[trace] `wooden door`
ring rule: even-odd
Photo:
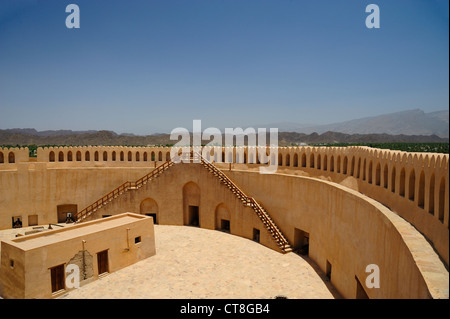
[[[64,268],[64,264],[51,268],[51,279],[52,293],[53,293],[60,290],[65,289],[65,279]]]
[[[108,261],[108,251],[106,250],[98,253],[97,252],[98,270],[98,274],[100,275],[104,273],[109,272]]]

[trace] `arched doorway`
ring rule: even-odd
[[[200,188],[195,182],[189,182],[183,186],[183,213],[184,225],[195,226],[200,226]]]
[[[224,203],[221,203],[216,207],[215,212],[215,230],[219,230],[230,233],[231,225],[230,223],[231,221],[231,216],[230,212],[227,207]]]
[[[141,214],[153,217],[154,224],[158,224],[159,220],[158,216],[159,212],[158,204],[155,200],[151,198],[147,198],[142,201],[140,205],[140,214]]]

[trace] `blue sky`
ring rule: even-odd
[[[82,0],[0,0],[0,128],[70,129],[75,130],[102,129],[139,134],[169,131],[176,127],[192,128],[192,119],[202,119],[202,127],[245,127],[277,122],[290,122],[323,124],[417,108],[427,112],[449,109],[449,0],[399,0],[393,1],[329,0],[122,0],[118,1]],[[369,29],[365,27],[366,5],[374,3],[380,7],[381,29]],[[76,3],[80,9],[80,29],[69,29],[65,27],[66,5]]]

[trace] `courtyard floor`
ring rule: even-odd
[[[60,297],[68,299],[140,298],[161,299],[239,299],[243,298],[256,299],[267,299],[282,296],[292,299],[316,299],[341,298],[327,280],[325,276],[309,258],[292,253],[282,254],[250,240],[218,231],[182,226],[155,225],[156,255],[103,277],[79,288],[68,292]],[[0,231],[0,239],[13,236],[18,230]]]

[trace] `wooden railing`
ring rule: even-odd
[[[244,205],[249,206],[253,209],[264,225],[269,232],[273,237],[275,241],[280,248],[283,252],[287,252],[292,251],[290,244],[275,224],[269,215],[256,200],[252,197],[247,196],[233,181],[220,170],[210,162],[204,158],[200,154],[201,162],[205,167],[222,182],[242,201]]]
[[[153,170],[148,174],[142,177],[135,182],[131,182],[127,181],[112,191],[102,197],[76,214],[74,216],[76,221],[79,222],[83,220],[102,207],[109,203],[114,199],[131,189],[137,189],[143,186],[153,178],[158,176],[167,169],[174,164],[170,159],[164,163]]]

